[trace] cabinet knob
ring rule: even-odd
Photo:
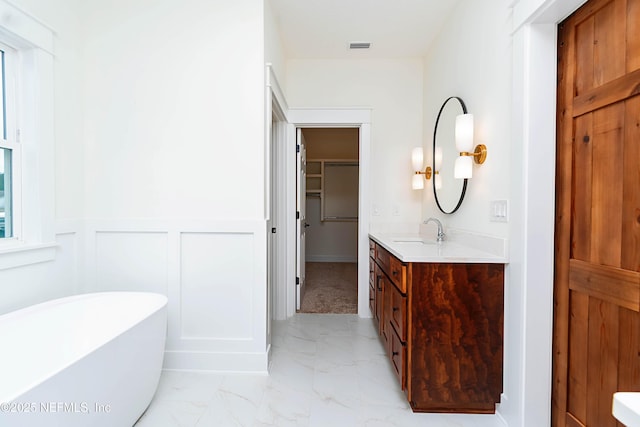
[[[396,276],[400,273],[398,271],[394,271],[392,272],[393,276]]]
[[[399,308],[397,307],[393,307],[392,310],[394,312],[399,311]]]
[[[399,352],[394,352],[396,351],[392,352],[392,356],[396,356],[399,355]]]

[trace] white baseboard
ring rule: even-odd
[[[223,353],[188,351],[165,351],[163,370],[180,371],[211,372],[237,373],[268,374],[268,352],[260,353]]]

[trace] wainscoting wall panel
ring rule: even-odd
[[[252,327],[253,319],[253,298],[254,260],[251,255],[255,237],[250,233],[181,233],[181,315],[182,337],[191,339],[195,338],[216,339],[234,339],[251,340],[253,333]]]
[[[116,291],[121,290],[155,292],[167,295],[168,276],[167,271],[168,245],[166,232],[127,232],[95,231],[95,251],[96,255],[95,272],[95,286],[102,291]]]
[[[86,284],[82,292],[116,290],[150,291],[168,295],[168,330],[164,368],[170,370],[237,371],[267,372],[269,345],[267,338],[267,323],[266,220],[220,221],[170,220],[96,220],[87,222],[86,241],[87,255]]]

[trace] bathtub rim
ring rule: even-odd
[[[117,295],[128,296],[134,295],[139,296],[151,297],[157,300],[158,304],[149,309],[146,315],[137,321],[128,324],[126,328],[109,336],[95,345],[90,346],[83,351],[79,351],[74,357],[69,359],[68,363],[61,363],[35,379],[25,384],[21,384],[13,390],[12,388],[4,391],[0,390],[0,403],[5,403],[17,401],[20,397],[74,365],[78,361],[93,353],[117,339],[120,336],[130,331],[136,326],[153,316],[164,310],[166,314],[168,299],[164,294],[149,292],[127,291],[108,291],[106,292],[95,292],[79,294],[49,300],[7,313],[0,316],[0,325],[3,320],[9,319],[13,321],[26,317],[30,314],[44,310],[48,307],[55,307],[85,299],[89,297],[96,298],[103,296],[115,296]],[[165,334],[164,338],[166,344],[166,337],[167,325],[165,319]],[[10,366],[5,366],[4,369],[10,369]]]

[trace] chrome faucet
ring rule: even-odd
[[[446,236],[444,232],[442,224],[438,219],[432,217],[423,222],[425,223],[423,224],[427,224],[432,221],[436,223],[438,228],[437,235],[437,241],[440,242],[444,241],[444,240]]]

